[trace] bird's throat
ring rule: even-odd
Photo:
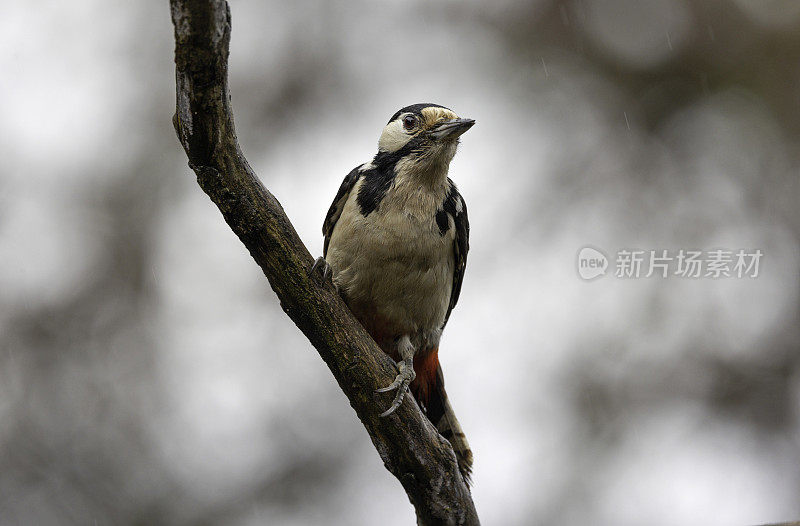
[[[395,166],[395,174],[400,179],[408,179],[431,190],[437,190],[446,186],[450,163],[455,153],[455,145],[435,145],[420,155],[408,156],[399,160]]]

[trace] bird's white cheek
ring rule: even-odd
[[[380,151],[395,152],[407,144],[412,137],[404,131],[399,119],[388,124],[384,129],[378,144]]]

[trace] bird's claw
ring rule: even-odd
[[[402,383],[403,379],[401,375],[398,375],[393,382],[389,386],[382,388],[376,390],[376,393],[382,393],[391,391],[399,387]]]
[[[310,270],[310,274],[313,274],[317,269],[321,269],[322,277],[326,280],[332,278],[332,270],[330,266],[323,256],[319,256],[315,261]]]
[[[401,404],[409,388],[410,383],[415,379],[416,375],[414,371],[413,366],[409,366],[405,361],[398,362],[399,373],[394,380],[389,386],[375,390],[378,394],[391,391],[397,389],[392,405],[384,412],[380,414],[380,417],[386,417],[392,414]]]

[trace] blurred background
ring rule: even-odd
[[[238,134],[249,161],[283,206],[314,256],[322,253],[321,221],[344,175],[373,156],[382,126],[400,106],[423,101],[440,103],[476,120],[450,170],[469,206],[472,245],[462,296],[445,333],[440,353],[451,399],[475,451],[474,500],[485,525],[745,525],[800,518],[800,329],[798,314],[800,263],[800,4],[794,0],[646,0],[359,2],[237,0],[232,2],[231,89]],[[399,483],[384,468],[365,431],[318,355],[283,312],[263,275],[194,180],[170,122],[174,109],[173,35],[167,1],[41,0],[0,5],[0,524],[408,525],[415,515]],[[626,249],[760,249],[764,254],[757,279],[616,278],[612,272],[588,283],[577,277],[576,252],[588,244],[613,255]]]

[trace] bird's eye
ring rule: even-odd
[[[413,115],[406,115],[403,119],[403,125],[406,130],[410,130],[416,126],[417,122],[417,118]]]

